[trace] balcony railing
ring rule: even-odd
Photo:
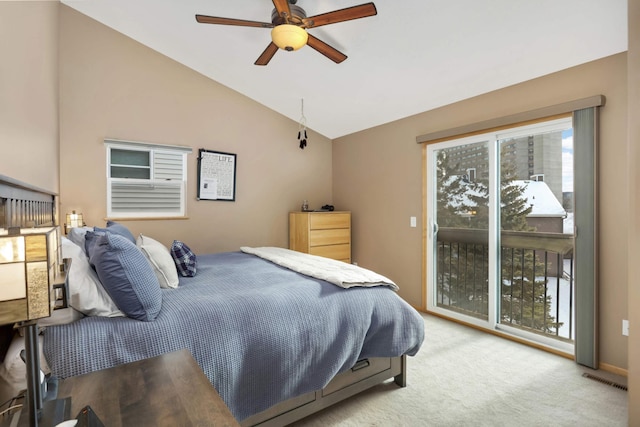
[[[501,231],[500,299],[500,323],[566,341],[572,341],[574,337],[574,318],[573,235],[554,233]],[[477,229],[448,228],[442,227],[437,234],[437,306],[483,319],[488,319],[488,231]]]

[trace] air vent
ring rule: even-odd
[[[599,382],[616,388],[621,390],[628,391],[628,389],[626,385],[619,384],[609,380],[587,373],[583,373],[582,376],[586,378],[594,380]]]

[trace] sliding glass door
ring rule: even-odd
[[[573,264],[572,189],[573,177],[571,135],[571,117],[428,145],[427,151],[427,307],[431,311],[488,329],[496,329],[572,352],[573,326]]]
[[[489,274],[490,258],[488,242],[489,238],[489,200],[491,193],[489,184],[490,166],[490,141],[479,139],[459,140],[433,147],[428,157],[432,162],[430,170],[432,196],[430,200],[432,207],[427,210],[432,213],[429,219],[431,239],[429,260],[432,266],[427,270],[433,272],[431,289],[433,293],[432,305],[462,316],[471,316],[475,323],[483,324],[489,321],[489,315],[494,310],[490,306],[495,299],[493,291],[489,287],[490,279]]]

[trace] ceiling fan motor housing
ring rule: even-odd
[[[302,24],[302,19],[307,18],[306,12],[300,7],[290,3],[290,7],[291,16],[286,20],[278,13],[277,9],[273,9],[271,17],[271,20],[274,25],[279,25],[289,23],[289,24],[298,25]]]
[[[272,12],[272,22],[275,26],[272,30],[272,40],[279,48],[289,52],[297,50],[304,46],[307,42],[308,36],[306,30],[302,27],[303,21],[306,17],[306,13],[301,7],[295,6],[293,3],[289,5],[291,16],[283,16],[278,13],[277,9],[274,8]]]

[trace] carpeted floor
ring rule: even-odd
[[[602,382],[583,377],[584,372],[625,385],[627,380],[605,372],[589,370],[568,359],[494,336],[423,313],[426,327],[426,341],[417,356],[408,358],[408,387],[400,388],[391,382],[386,382],[292,425],[297,427],[334,426],[541,426],[627,426],[627,392]]]

